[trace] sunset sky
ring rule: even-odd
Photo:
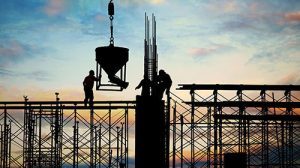
[[[130,85],[124,92],[106,92],[94,91],[96,100],[134,100],[141,90],[134,90],[143,76],[144,28],[144,13],[155,14],[157,22],[157,37],[159,61],[159,69],[163,69],[170,74],[173,80],[173,92],[179,83],[215,84],[220,83],[247,84],[300,84],[300,0],[294,0],[204,0],[114,0],[115,6],[115,18],[114,23],[115,45],[129,48],[130,52],[129,61],[127,65],[127,74]],[[55,100],[54,92],[60,92],[61,100],[83,100],[83,91],[82,82],[90,69],[96,69],[95,54],[95,47],[109,45],[109,19],[107,13],[108,0],[0,0],[0,101],[11,100],[23,100],[23,95],[28,95],[30,100]]]

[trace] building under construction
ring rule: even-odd
[[[158,60],[156,40],[156,22],[154,14],[149,22],[149,18],[145,14],[145,27],[144,80],[151,82],[153,84],[143,86],[143,94],[137,96],[136,100],[122,101],[94,101],[92,106],[86,107],[83,101],[61,101],[58,93],[55,93],[54,101],[30,101],[29,97],[24,97],[24,101],[14,102],[0,102],[0,168],[13,168],[17,167],[32,168],[67,168],[71,167],[110,168],[208,168],[291,168],[300,167],[300,85],[278,85],[206,84],[184,84],[172,87],[177,89],[176,93],[189,96],[182,97],[170,92],[166,94],[164,100],[157,98],[155,85],[158,69]],[[128,48],[114,47],[112,22],[114,13],[112,0],[109,5],[109,13],[111,21],[111,35],[110,46],[96,48],[97,77],[102,77],[102,70],[106,72],[111,83],[107,84],[97,81],[97,90],[120,91],[127,88],[126,75],[126,63],[128,59]],[[110,54],[118,56],[113,58],[106,56]],[[120,55],[121,61],[114,62]],[[119,70],[121,76],[115,76]]]

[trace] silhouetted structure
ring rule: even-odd
[[[172,167],[207,167],[222,168],[226,164],[232,166],[230,162],[233,156],[241,157],[238,163],[241,167],[300,167],[300,146],[300,116],[297,112],[300,107],[300,100],[297,96],[300,90],[300,85],[212,85],[186,84],[180,86],[179,90],[187,90],[191,98],[188,102],[177,97],[178,101],[174,101],[172,118],[171,122],[172,138]],[[246,157],[241,153],[246,153]],[[229,164],[225,159],[229,159]],[[186,103],[181,104],[182,101]]]
[[[110,2],[108,6],[108,13],[110,17],[110,24],[111,22],[110,29],[111,33],[110,42],[109,46],[99,47],[95,49],[96,55],[96,59],[97,63],[96,68],[96,77],[100,79],[97,83],[96,89],[98,90],[115,91],[122,91],[122,90],[127,88],[129,84],[126,80],[126,63],[128,62],[129,54],[129,49],[121,47],[118,47],[114,46],[113,27],[114,4],[113,4],[112,0],[110,0]],[[102,77],[103,77],[102,72],[103,69],[107,73],[108,79],[110,83],[104,83]],[[116,74],[119,72],[119,75]]]
[[[224,168],[246,168],[247,158],[247,157],[246,153],[225,153],[224,156]]]
[[[135,155],[135,168],[151,168],[155,167],[160,168],[169,168],[169,103],[169,96],[166,104],[158,95],[159,87],[158,83],[157,66],[158,59],[157,55],[156,36],[156,24],[155,17],[156,16],[152,15],[152,36],[150,39],[150,24],[148,18],[145,13],[145,39],[144,44],[145,44],[144,67],[144,79],[142,80],[137,88],[141,86],[143,87],[142,94],[141,96],[137,96],[136,101],[137,105],[136,110],[136,133],[135,142],[136,146]]]
[[[85,107],[83,101],[60,101],[58,97],[55,101],[29,101],[25,96],[25,101],[17,102],[0,102],[0,142],[1,152],[0,159],[1,167],[29,167],[34,165],[43,167],[59,165],[63,167],[97,167],[110,168],[120,166],[129,167],[128,153],[133,147],[129,142],[129,134],[134,122],[136,123],[136,166],[154,167],[164,167],[165,162],[169,145],[167,139],[171,137],[170,167],[190,168],[195,167],[209,168],[213,167],[222,168],[231,163],[232,156],[241,157],[239,164],[248,167],[300,167],[300,115],[296,112],[300,110],[299,85],[181,85],[180,90],[185,90],[190,93],[191,99],[186,101],[172,93],[171,105],[172,109],[171,120],[167,116],[168,106],[164,109],[164,102],[150,97],[137,96],[137,101],[95,101],[93,109]],[[128,119],[136,115],[135,122]],[[246,155],[246,164],[243,156],[236,155]],[[155,152],[154,156],[147,152]]]
[[[1,155],[0,159],[2,168],[15,167],[21,167],[32,168],[37,167],[50,168],[73,167],[101,167],[105,168],[112,167],[119,167],[128,168],[129,121],[127,116],[131,115],[129,109],[135,109],[135,101],[95,101],[93,109],[85,107],[83,101],[60,101],[57,94],[57,101],[29,101],[26,96],[24,102],[0,102],[0,117],[1,135],[0,139]],[[88,110],[92,114],[89,119],[85,118]],[[24,110],[23,114],[20,110]],[[2,127],[6,124],[6,128]]]
[[[47,168],[49,167],[58,168],[62,167],[62,155],[63,117],[63,112],[60,106],[59,102],[59,98],[57,97],[52,110],[31,109],[27,99],[25,99],[24,124],[24,138],[23,145],[24,159],[23,166],[27,168],[39,167],[43,167]],[[46,126],[48,127],[49,133],[45,135]]]

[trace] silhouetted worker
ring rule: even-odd
[[[141,95],[144,96],[149,96],[150,94],[150,90],[151,82],[144,74],[144,78],[140,81],[139,85],[135,88],[135,90],[138,89],[142,87]]]
[[[89,73],[89,75],[85,77],[84,81],[83,82],[84,89],[85,95],[84,103],[86,107],[87,105],[88,100],[89,102],[89,106],[92,107],[93,105],[93,101],[94,97],[93,94],[93,90],[94,82],[98,80],[94,75],[95,75],[94,71],[92,70],[90,70]]]
[[[160,70],[159,73],[159,75],[157,77],[157,93],[158,98],[162,99],[163,98],[163,94],[165,90],[166,92],[166,94],[169,95],[169,93],[172,83],[172,81],[169,75],[170,74],[167,74],[164,70]]]

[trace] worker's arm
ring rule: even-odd
[[[87,85],[86,84],[86,77],[83,82],[83,86]]]

